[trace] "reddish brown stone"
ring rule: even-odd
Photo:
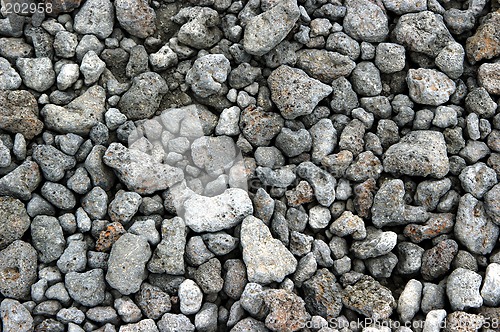
[[[295,294],[282,289],[273,289],[265,292],[264,300],[269,309],[269,313],[265,321],[266,327],[273,331],[288,332],[298,331],[303,328],[306,322],[310,319],[310,315],[306,312],[304,300]]]
[[[109,251],[114,243],[124,234],[127,232],[119,222],[113,222],[107,226],[105,230],[101,231],[95,247],[96,251],[105,252]]]
[[[373,202],[374,195],[376,188],[376,182],[373,178],[369,178],[369,179],[358,185],[354,186],[354,195],[355,195],[353,203],[359,217],[364,218],[369,218],[371,215],[371,209]]]
[[[424,240],[431,239],[437,236],[451,232],[453,228],[454,222],[454,215],[450,213],[444,213],[432,216],[424,225],[410,224],[405,227],[404,231],[404,235],[410,239],[413,243],[418,243]]]
[[[439,242],[437,245],[430,249],[425,251],[422,256],[422,260],[421,273],[424,279],[429,281],[444,275],[450,268],[452,262],[458,251],[458,244],[453,240],[449,239]]]
[[[306,204],[314,201],[314,193],[312,188],[307,181],[300,181],[298,185],[294,189],[286,191],[285,194],[288,204],[293,207],[297,207],[303,204]]]
[[[466,51],[469,61],[472,63],[486,59],[490,59],[500,55],[500,10],[498,10],[490,14],[472,37],[468,38],[466,44]]]
[[[23,90],[17,90],[15,91],[0,91],[0,129],[13,133],[19,133],[23,134],[25,138],[29,140],[41,133],[43,126],[43,122],[38,119],[39,111],[37,101],[33,95],[27,91]]]

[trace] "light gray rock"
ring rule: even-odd
[[[486,272],[480,294],[483,299],[485,305],[493,307],[497,306],[500,302],[500,264],[496,263],[491,263],[486,267]]]
[[[191,69],[186,73],[186,82],[191,88],[194,93],[203,98],[208,97],[212,95],[217,94],[223,90],[222,84],[226,81],[231,68],[229,60],[222,54],[209,54],[196,59]]]
[[[160,332],[168,332],[177,330],[179,332],[195,332],[195,326],[191,322],[188,317],[182,314],[178,314],[166,313],[162,317],[157,323],[158,328]]]
[[[421,282],[415,279],[410,279],[407,283],[405,287],[398,300],[397,310],[399,314],[402,321],[407,322],[411,321],[415,315],[420,309],[420,305],[422,290],[423,286],[422,286]]]
[[[472,308],[482,307],[483,301],[479,291],[482,281],[482,277],[475,272],[468,270],[469,269],[458,268],[449,275],[446,286],[446,291],[452,310],[464,310]]]
[[[102,39],[109,37],[113,30],[114,19],[115,13],[113,3],[108,0],[90,0],[85,2],[80,8],[74,19],[74,28],[77,33],[84,35],[93,34]]]
[[[459,177],[463,189],[467,192],[473,195],[476,199],[481,199],[487,191],[488,192],[497,182],[497,176],[495,171],[482,162],[479,162],[473,165],[465,167],[460,174]]]
[[[180,284],[179,288],[178,293],[180,305],[180,310],[183,314],[188,315],[196,314],[200,309],[202,305],[203,295],[202,291],[199,287],[192,279],[186,279]]]
[[[94,85],[81,95],[64,107],[52,104],[45,105],[40,112],[44,119],[44,123],[47,128],[62,133],[72,133],[80,135],[88,135],[91,129],[99,122],[103,122],[104,118],[106,95],[105,91],[101,86]]]
[[[349,211],[344,211],[340,217],[333,221],[329,228],[330,232],[340,237],[344,237],[350,234],[354,240],[363,240],[366,236],[366,232],[365,225],[363,219]]]
[[[80,239],[68,239],[68,244],[66,249],[57,262],[57,266],[59,270],[63,273],[73,272],[83,272],[87,264],[87,244],[82,238],[84,237],[80,234],[74,234],[77,236],[79,235]]]
[[[108,270],[106,276],[106,280],[111,287],[117,290],[125,296],[138,291],[142,282],[147,277],[146,268],[146,264],[151,256],[151,250],[146,238],[128,233],[121,236],[114,244],[111,250],[108,262]]]
[[[12,197],[4,196],[6,197],[0,197],[0,220],[3,220],[0,224],[0,250],[6,247],[16,240],[20,239],[30,226],[30,218],[24,205],[21,201]]]
[[[33,331],[34,325],[33,318],[29,310],[22,304],[18,301],[13,299],[4,299],[0,304],[0,317],[2,321],[3,331],[8,332],[12,331],[21,332],[28,332]]]
[[[156,16],[155,11],[151,8],[146,0],[119,0],[114,2],[116,13],[116,17],[121,27],[126,30],[130,34],[139,38],[146,38],[154,33],[156,29],[155,22]]]
[[[268,79],[268,84],[271,91],[271,97],[285,119],[294,119],[297,117],[310,114],[319,102],[328,96],[334,90],[329,86],[319,81],[308,76],[304,71],[284,65],[282,65],[271,73]]]
[[[84,81],[86,85],[91,85],[98,81],[101,75],[105,71],[106,65],[93,50],[89,50],[84,56],[81,62],[80,66],[80,70],[84,77]]]
[[[158,245],[154,251],[152,257],[147,266],[149,271],[153,273],[165,273],[173,275],[180,275],[184,274],[184,252],[186,245],[186,233],[184,221],[178,217],[173,217],[175,218],[163,220],[161,230],[162,236],[162,240]]]
[[[409,69],[406,80],[409,90],[409,94],[413,101],[420,104],[438,106],[447,102],[456,89],[455,83],[447,76],[441,72],[431,69],[420,68],[418,69]]]
[[[105,298],[105,291],[106,287],[104,277],[104,273],[102,269],[94,269],[83,273],[73,272],[67,273],[65,277],[65,285],[68,292],[72,299],[85,306],[94,307],[102,303]]]
[[[16,240],[0,252],[0,292],[3,296],[21,300],[26,300],[30,298],[31,285],[35,283],[37,275],[37,252],[30,244],[20,240]]]
[[[108,148],[103,158],[104,163],[115,170],[121,181],[131,190],[141,194],[150,194],[156,191],[165,190],[183,179],[183,173],[181,169],[172,167],[167,164],[162,164],[155,162],[151,156],[137,149],[129,149],[119,143],[112,143]]]
[[[488,93],[496,95],[500,95],[500,78],[498,74],[499,69],[500,65],[497,63],[484,63],[479,67],[478,74],[478,81],[479,85],[485,89]]]
[[[314,193],[317,200],[321,205],[328,207],[332,204],[335,199],[335,194],[336,180],[331,174],[320,168],[311,162],[303,162],[296,168],[296,172],[298,176],[308,181],[314,189]]]
[[[54,217],[48,216],[36,216],[31,223],[31,234],[33,245],[39,253],[39,260],[44,263],[49,263],[58,259],[63,254],[66,243],[63,232],[58,220]]]
[[[165,80],[157,73],[151,72],[145,72],[133,78],[131,87],[121,98],[118,104],[118,107],[121,112],[126,115],[129,120],[137,120],[149,118],[155,113],[159,106],[164,94],[169,91]]]
[[[279,240],[273,238],[269,229],[262,221],[252,216],[248,216],[243,221],[241,228],[241,243],[243,250],[243,259],[247,267],[248,281],[266,284],[274,281],[281,282],[288,275],[296,271],[297,264],[297,260]]]
[[[396,246],[397,240],[397,234],[391,231],[384,231],[377,229],[373,227],[367,227],[367,234],[365,239],[357,241],[354,241],[351,247],[351,250],[357,258],[363,259],[376,257],[384,255],[388,253]]]
[[[357,64],[348,57],[337,52],[332,52],[321,49],[304,49],[297,52],[297,67],[303,70],[312,77],[321,81],[326,84],[331,84],[333,80],[335,80],[341,77],[350,75]]]
[[[36,58],[21,58],[17,59],[16,64],[23,82],[27,87],[40,92],[47,90],[54,84],[56,76],[52,66],[52,63],[50,59],[46,57],[40,57]]]
[[[245,217],[253,213],[253,208],[252,203],[246,191],[238,188],[229,188],[222,194],[212,197],[203,196],[195,194],[189,198],[184,202],[185,216],[185,224],[195,232],[214,232],[233,227],[240,223]],[[207,205],[211,207],[209,210],[206,209]]]
[[[178,57],[176,53],[166,44],[156,52],[149,55],[149,62],[155,71],[160,71],[165,70],[173,66],[177,65],[178,61]]]
[[[386,9],[395,13],[399,15],[412,12],[417,12],[427,10],[427,1],[411,0],[383,0],[383,3]]]
[[[388,19],[382,7],[367,0],[354,0],[346,3],[347,14],[346,15],[343,22],[343,27],[346,33],[358,41],[373,42],[381,42],[389,35]]]
[[[108,209],[108,213],[110,217],[111,221],[119,222],[125,225],[129,224],[129,223],[133,217],[137,212],[142,202],[142,197],[138,194],[134,192],[128,192],[121,190],[117,192],[114,198],[109,205]]]
[[[182,8],[172,19],[175,23],[183,25],[179,28],[178,37],[179,41],[184,44],[197,49],[205,49],[214,46],[222,37],[222,33],[217,26],[220,24],[220,18],[217,11],[208,7],[196,6],[192,7]]]
[[[438,67],[439,68],[452,79],[456,79],[460,77],[463,73],[464,69],[464,62],[465,52],[462,45],[460,43],[452,42],[442,49],[439,53],[435,59],[435,62]]]
[[[483,203],[474,198],[471,194],[468,193],[461,197],[457,212],[454,233],[457,240],[468,249],[471,253],[484,255],[490,253],[493,249],[498,238],[499,232],[499,227],[493,223],[485,211]]]
[[[447,315],[447,314],[446,310],[442,309],[438,309],[436,310],[432,310],[427,313],[423,329],[423,332],[438,332],[441,330],[441,326],[443,322]]]
[[[17,72],[14,68],[12,68],[8,60],[0,56],[0,90],[15,90],[19,88],[22,82],[21,76]]]
[[[411,51],[416,52],[423,53],[432,57],[436,57],[442,49],[454,40],[443,21],[443,17],[439,14],[428,11],[423,11],[418,13],[411,13],[403,15],[398,21],[394,30],[394,35],[397,42],[406,47]]]
[[[385,171],[397,174],[404,174],[412,176],[431,176],[437,178],[442,178],[449,172],[449,164],[444,136],[440,132],[432,131],[413,131],[402,138],[400,142],[389,147],[386,152],[383,162]]]
[[[404,47],[398,44],[392,43],[381,43],[377,45],[376,52],[375,63],[378,68],[382,73],[386,73],[388,74],[397,72],[403,70],[405,66],[405,51]]]
[[[287,35],[292,29],[300,16],[300,11],[295,0],[286,0],[278,3],[270,9],[250,19],[245,28],[243,39],[243,46],[245,51],[249,54],[262,56],[270,51],[278,45]]]

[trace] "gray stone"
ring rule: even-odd
[[[478,80],[479,86],[484,87],[488,93],[496,95],[500,95],[500,77],[498,73],[500,65],[497,63],[485,63],[480,66],[477,74],[478,76]]]
[[[223,83],[226,81],[231,68],[229,61],[223,54],[209,54],[196,59],[191,69],[186,73],[186,82],[191,88],[194,93],[203,98],[209,97],[209,96],[220,93],[223,89]]]
[[[30,218],[23,203],[16,198],[5,196],[0,198],[0,220],[3,220],[0,224],[0,250],[6,247],[16,240],[20,239],[30,226]]]
[[[181,9],[172,19],[176,24],[182,24],[178,33],[178,38],[181,43],[197,49],[203,49],[213,47],[222,37],[222,33],[217,26],[220,24],[220,18],[217,11],[208,7],[195,6]]]
[[[33,245],[39,253],[39,260],[44,263],[49,263],[58,259],[63,254],[66,242],[64,238],[63,231],[58,221],[55,217],[45,216],[36,216],[31,223],[31,234]]]
[[[203,136],[194,140],[191,145],[191,156],[194,164],[201,169],[202,169],[211,177],[215,178],[222,174],[227,173],[230,167],[232,167],[237,159],[237,154],[238,152],[234,142],[231,138],[226,136],[212,137]],[[171,139],[169,143],[173,141]]]
[[[65,279],[65,285],[68,292],[72,299],[85,306],[92,307],[99,305],[105,300],[105,289],[106,287],[104,277],[104,273],[102,269],[94,269],[84,273],[72,272],[67,273]]]
[[[136,296],[136,300],[138,305],[144,313],[147,318],[152,319],[158,319],[165,313],[170,311],[171,307],[170,296],[166,293],[162,291],[159,287],[154,286],[147,283],[143,283],[140,290]]]
[[[55,73],[53,69],[51,60],[46,57],[39,57],[37,58],[21,58],[17,59],[16,64],[23,82],[27,87],[37,91],[42,92],[50,88],[54,84],[55,80]]]
[[[116,12],[116,16],[120,26],[132,35],[141,38],[146,38],[154,33],[156,29],[155,23],[156,15],[154,10],[149,5],[147,1],[143,0],[119,0],[114,3]]]
[[[486,212],[491,218],[494,223],[498,224],[500,220],[500,184],[497,184],[485,194],[484,199],[484,205]]]
[[[375,63],[378,68],[382,73],[386,73],[388,74],[397,72],[403,70],[405,66],[405,50],[403,46],[393,43],[379,43],[376,49]]]
[[[114,303],[114,307],[117,312],[122,320],[126,323],[133,323],[138,321],[141,319],[142,315],[141,309],[127,296],[124,296],[119,298],[115,299]]]
[[[315,197],[320,204],[327,207],[331,205],[335,199],[335,192],[336,180],[331,174],[320,168],[311,162],[303,162],[297,167],[296,171],[297,175],[306,180],[310,183],[314,190]]]
[[[19,88],[22,82],[21,76],[18,74],[14,68],[12,68],[8,60],[0,56],[0,90],[15,90]]]
[[[214,232],[233,227],[240,223],[245,217],[253,213],[253,208],[252,203],[246,191],[238,188],[230,188],[220,195],[213,197],[202,196],[196,194],[192,196],[184,202],[185,216],[186,225],[193,230],[197,232]],[[208,212],[205,208],[207,206],[212,206]]]
[[[85,315],[82,311],[75,307],[71,307],[69,308],[64,308],[59,311],[56,316],[57,319],[62,322],[66,324],[72,322],[76,324],[80,324],[84,321],[85,317]]]
[[[178,57],[176,53],[166,44],[156,52],[149,55],[149,62],[155,71],[162,71],[167,69],[178,64]]]
[[[309,320],[310,316],[306,309],[306,305],[303,299],[294,293],[283,289],[277,290],[273,289],[265,291],[264,298],[264,303],[269,309],[269,313],[266,318],[265,323],[267,328],[276,331],[281,331],[285,330],[294,331],[299,330],[303,325],[305,321]]]
[[[105,91],[102,87],[94,85],[88,89],[83,94],[76,98],[67,105],[63,107],[52,104],[45,105],[41,110],[41,114],[44,118],[44,123],[47,128],[62,133],[72,133],[80,135],[88,135],[92,127],[104,120],[106,95]]]
[[[377,229],[373,227],[367,227],[367,234],[365,239],[357,241],[354,241],[351,247],[351,250],[357,258],[363,259],[376,257],[384,255],[388,253],[396,246],[397,240],[397,234],[391,231],[384,231]]]
[[[76,49],[78,42],[76,34],[66,31],[58,31],[55,36],[53,45],[55,53],[55,55],[64,58],[72,58],[75,54]]]
[[[342,54],[348,56],[351,60],[355,61],[359,57],[360,53],[360,47],[358,42],[343,32],[336,32],[329,35],[326,44],[325,48],[330,51],[334,51]],[[316,19],[312,21],[319,20],[324,20],[331,25],[328,19]]]
[[[463,189],[467,192],[473,195],[476,199],[481,199],[487,191],[488,191],[497,183],[497,179],[496,172],[485,164],[481,162],[472,165],[464,168],[460,174],[459,177]]]
[[[266,284],[274,281],[281,282],[285,276],[294,272],[297,266],[297,261],[293,256],[280,241],[273,238],[267,226],[260,220],[252,216],[248,216],[243,221],[241,228],[241,243],[243,250],[243,259],[247,267],[248,281]]]
[[[386,152],[383,162],[385,171],[398,174],[404,174],[414,176],[431,176],[437,178],[442,178],[449,172],[449,164],[444,137],[441,133],[433,131],[412,131],[407,135],[398,143],[390,147]]]
[[[454,40],[443,21],[442,16],[429,11],[424,11],[417,13],[413,13],[402,15],[394,29],[394,34],[396,41],[406,47],[411,51],[422,53],[434,57],[438,55],[441,50]]]
[[[380,188],[375,195],[372,208],[372,220],[374,225],[379,228],[389,225],[402,225],[410,223],[420,223],[426,221],[428,217],[428,215],[425,208],[406,205],[404,199],[405,193],[403,180],[397,179],[393,180],[389,180],[382,184]]]
[[[336,279],[334,275],[326,269],[320,269],[309,279],[303,283],[304,295],[304,302],[305,300],[307,310],[312,314],[321,316],[329,320],[338,317],[342,308],[341,287],[336,281]]]
[[[78,240],[74,239],[72,240],[68,239],[68,244],[66,249],[57,262],[57,266],[62,273],[75,272],[83,272],[87,264],[87,243],[81,239]],[[81,234],[79,234],[82,238]]]
[[[133,78],[131,87],[121,98],[118,107],[122,113],[126,115],[129,120],[137,120],[149,118],[155,113],[159,106],[162,98],[165,93],[168,92],[168,87],[165,80],[158,74],[153,72],[145,72]]]
[[[120,326],[120,332],[134,332],[138,331],[143,332],[158,332],[159,330],[154,320],[150,319],[145,319],[133,324],[129,324]]]
[[[497,225],[493,223],[485,211],[483,203],[474,198],[471,194],[468,193],[461,197],[457,212],[454,233],[458,241],[468,249],[471,253],[485,255],[491,252],[498,238],[499,233],[499,229]]]
[[[345,307],[355,311],[367,317],[370,317],[376,320],[388,318],[396,307],[396,302],[392,295],[390,290],[382,285],[371,277],[367,276],[362,276],[357,282],[352,285],[348,285],[342,292],[342,302]]]
[[[482,306],[483,300],[479,291],[482,281],[482,277],[478,274],[472,271],[462,268],[458,268],[449,275],[446,286],[446,291],[452,310],[463,310],[471,308],[477,308]]]
[[[108,209],[108,213],[110,217],[111,221],[119,222],[125,225],[129,223],[134,215],[136,214],[142,201],[142,197],[138,194],[134,192],[128,192],[121,190],[117,192],[114,198],[109,205]]]
[[[427,313],[424,324],[423,331],[428,332],[439,332],[441,329],[442,324],[447,315],[446,310],[442,309],[438,309],[436,310],[432,310]]]
[[[202,291],[199,287],[194,281],[190,279],[186,279],[180,284],[178,293],[180,305],[180,310],[183,314],[188,315],[196,314],[200,309],[202,305],[203,295]]]
[[[268,79],[268,84],[271,91],[271,97],[285,119],[294,119],[299,116],[310,114],[319,102],[329,95],[333,89],[317,80],[310,77],[302,70],[283,65],[272,72]]]
[[[195,326],[197,331],[204,332],[216,331],[218,322],[218,308],[216,304],[212,303],[204,303],[199,312],[195,316]]]
[[[30,298],[31,285],[35,283],[37,275],[37,252],[30,244],[20,240],[16,240],[0,252],[0,292],[3,296],[21,300],[26,300]]]
[[[348,235],[352,235],[353,240],[363,240],[366,236],[366,231],[364,221],[358,216],[353,214],[349,211],[346,211],[330,225],[329,230],[331,233],[336,235],[340,237],[344,237]]]
[[[414,102],[421,104],[437,106],[446,103],[450,97],[456,90],[456,86],[454,82],[444,74],[436,70],[432,69],[418,68],[420,69],[409,69],[406,81],[408,85],[410,96]]]
[[[300,15],[299,9],[295,1],[286,0],[277,4],[267,11],[250,19],[245,28],[243,39],[243,47],[247,53],[260,56],[269,52],[281,42],[293,28]]]
[[[0,317],[3,323],[3,331],[8,332],[12,331],[21,332],[28,332],[33,331],[34,326],[34,322],[30,312],[25,306],[16,300],[12,299],[4,299],[0,304]]]
[[[410,279],[407,283],[405,287],[398,300],[397,310],[402,321],[407,322],[411,321],[420,308],[420,304],[422,289],[423,287],[420,281],[414,279]]]
[[[76,199],[74,195],[71,191],[61,184],[52,182],[45,182],[41,189],[41,194],[45,199],[56,207],[63,210],[68,210],[73,208],[76,204]]]
[[[106,192],[100,187],[94,187],[90,192],[86,194],[82,200],[82,206],[85,211],[90,217],[92,219],[103,219],[107,212],[108,200]]]
[[[422,11],[427,10],[427,2],[423,1],[415,0],[383,0],[383,3],[386,9],[400,15],[407,13],[414,12],[418,12]]]
[[[435,115],[432,124],[440,128],[453,127],[457,125],[458,124],[457,113],[453,108],[445,106],[438,106],[435,112]]]
[[[435,62],[438,67],[439,68],[452,79],[456,79],[463,75],[464,67],[464,62],[465,52],[461,44],[454,42],[452,42],[442,49],[439,53],[435,59]]]
[[[483,299],[484,305],[495,307],[500,303],[500,278],[499,280],[500,272],[500,264],[496,263],[491,263],[486,267],[486,272],[480,294]]]
[[[84,77],[84,81],[86,85],[91,85],[98,81],[101,75],[105,71],[106,65],[93,50],[89,50],[84,56],[81,62],[80,66],[80,70]]]
[[[438,284],[436,284],[425,282],[423,284],[424,286],[421,304],[421,308],[424,313],[427,313],[433,310],[445,309],[446,293],[446,283],[442,281]]]
[[[84,35],[93,34],[102,39],[106,38],[113,32],[114,11],[114,7],[111,1],[107,0],[89,0],[91,1],[86,1],[75,16],[74,21],[74,28],[77,33]]]
[[[242,111],[240,119],[240,128],[243,135],[253,146],[268,146],[273,138],[279,133],[284,125],[284,119],[279,114],[272,112],[266,112],[263,108],[259,107],[250,106]]]
[[[332,81],[331,86],[332,84],[333,90],[332,97],[330,105],[333,111],[337,113],[348,114],[352,110],[359,106],[358,98],[356,94],[352,88],[351,83],[344,77],[342,76]]]
[[[479,116],[483,118],[489,118],[495,115],[496,110],[498,105],[493,100],[486,89],[483,87],[478,87],[470,91],[465,99],[465,107],[469,112],[473,112]]]
[[[392,274],[392,272],[398,263],[398,259],[396,255],[390,252],[388,254],[364,260],[364,263],[367,269],[374,278],[389,278]],[[346,255],[344,258],[348,258]]]
[[[347,13],[343,22],[343,27],[348,35],[357,40],[369,42],[381,42],[389,35],[388,19],[384,11],[383,7],[371,2],[367,0],[354,0],[346,3]]]
[[[330,84],[334,80],[340,77],[350,75],[353,70],[356,66],[355,62],[348,57],[337,52],[332,52],[324,50],[314,49],[305,49],[297,52],[297,67],[305,71],[310,76],[323,82],[323,83]]]
[[[162,164],[155,162],[151,156],[137,149],[129,149],[119,143],[112,143],[108,148],[103,158],[105,164],[110,167],[114,168],[121,181],[131,190],[141,194],[150,194],[159,190],[164,190],[183,179],[183,173],[181,169],[172,167],[166,164]]]
[[[154,273],[166,273],[174,275],[180,275],[184,273],[184,249],[186,245],[186,234],[184,221],[178,217],[171,219],[165,219],[162,223],[161,231],[162,233],[162,240],[156,248],[151,259],[148,264],[148,270]]]
[[[288,157],[296,157],[302,153],[310,150],[312,143],[311,137],[308,131],[304,129],[300,129],[297,131],[293,131],[288,128],[283,128],[276,138],[276,146]]]
[[[151,250],[147,241],[144,237],[131,234],[124,234],[116,241],[112,247],[108,263],[108,270],[106,276],[106,280],[112,288],[118,290],[121,294],[126,295],[137,292],[142,282],[146,277],[146,264],[151,256]]]
[[[50,145],[36,145],[33,150],[33,159],[37,162],[40,167],[45,178],[49,181],[57,181],[61,180],[64,176],[66,171],[71,169],[75,166],[76,162],[74,157],[66,155],[54,147]]]
[[[179,332],[195,332],[195,326],[191,322],[188,317],[182,314],[178,314],[166,313],[162,317],[157,323],[158,328],[160,332],[168,332],[177,330]]]

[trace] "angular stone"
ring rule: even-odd
[[[284,119],[278,114],[274,112],[266,112],[262,107],[257,107],[250,105],[241,112],[240,121],[240,128],[244,137],[254,146],[268,146],[273,138],[279,133],[284,125]]]
[[[346,15],[344,18],[343,25],[345,32],[353,38],[359,41],[372,42],[383,42],[389,33],[388,19],[383,7],[376,4],[368,0],[353,0],[345,3],[347,11]]]
[[[30,226],[30,218],[23,203],[17,199],[6,196],[0,198],[0,220],[3,220],[0,223],[0,251],[16,240],[19,240]]]
[[[243,259],[247,267],[247,273],[249,281],[263,284],[267,284],[275,281],[280,282],[288,275],[296,271],[297,264],[297,260],[279,240],[273,238],[269,229],[262,221],[252,216],[248,216],[243,221],[241,228],[241,243],[243,250]]]
[[[41,114],[44,118],[44,122],[48,129],[54,130],[61,133],[72,133],[80,135],[87,135],[94,126],[99,122],[104,122],[105,105],[106,95],[105,90],[101,87],[96,85],[91,87],[83,94],[75,99],[64,107],[51,104],[46,105],[41,109]]]
[[[472,195],[468,193],[461,197],[457,212],[454,233],[457,240],[468,249],[471,253],[483,255],[491,253],[498,239],[499,233],[499,227],[493,223],[485,211],[483,203],[472,196]]]
[[[108,262],[108,270],[106,276],[106,280],[111,287],[119,291],[121,294],[126,295],[139,291],[141,283],[147,277],[146,264],[151,256],[151,250],[146,238],[128,233],[120,237],[117,242],[113,245]]]
[[[119,143],[112,143],[108,148],[103,158],[105,164],[114,169],[122,182],[126,185],[128,189],[136,192],[140,194],[150,194],[156,191],[164,190],[181,181],[184,175],[181,169],[169,166],[168,164],[162,164],[155,162],[151,156],[137,149],[129,149]]]
[[[324,268],[317,271],[313,276],[303,283],[304,296],[304,300],[306,303],[306,307],[311,314],[320,316],[328,320],[336,318],[341,313],[342,305],[341,288],[333,274],[325,268]]]
[[[410,69],[406,79],[409,89],[410,96],[414,102],[421,104],[437,106],[447,102],[456,89],[455,83],[446,75],[436,70],[432,69],[418,68],[420,69]]]
[[[494,12],[491,12],[477,29],[474,35],[468,38],[466,42],[466,50],[468,59],[472,63],[487,59],[491,59],[499,55],[500,55],[500,36],[497,34],[500,29],[500,9]]]
[[[175,218],[163,220],[161,229],[162,239],[154,251],[151,259],[148,264],[148,270],[153,273],[166,273],[172,275],[180,275],[184,274],[184,255],[186,244],[186,230],[184,221],[178,217],[173,217]]]
[[[306,305],[303,299],[294,293],[281,289],[270,289],[265,292],[264,299],[265,304],[269,309],[269,313],[266,318],[265,323],[268,328],[274,331],[289,331],[291,332],[300,330],[303,326],[304,322],[308,320],[310,316],[305,307]]]
[[[271,97],[285,119],[294,119],[297,117],[310,114],[319,102],[328,96],[334,90],[329,86],[317,80],[310,78],[303,70],[292,68],[286,65],[282,65],[271,73],[268,79],[268,84],[271,91]]]
[[[305,50],[301,50],[297,52],[297,66],[313,77],[327,84],[331,84],[333,80],[350,75],[356,65],[349,57],[336,52],[332,52],[324,50],[312,49],[307,49]]]
[[[155,11],[151,8],[146,0],[118,0],[114,2],[116,12],[116,16],[120,26],[132,35],[141,38],[146,38],[154,33],[156,29],[155,21],[156,17]]]
[[[30,140],[35,136],[39,135],[43,128],[43,122],[40,121],[38,117],[39,113],[37,101],[32,94],[25,90],[17,90],[15,91],[0,91],[0,129],[13,133],[21,133],[26,139]]]
[[[449,172],[449,164],[444,136],[440,132],[434,131],[413,131],[402,138],[400,142],[389,147],[386,152],[383,162],[385,171],[390,173],[410,175],[411,176],[431,176],[437,178],[442,178]]]
[[[288,34],[294,26],[300,15],[300,12],[296,2],[292,0],[286,0],[279,2],[270,9],[250,19],[245,28],[243,39],[243,47],[248,54],[261,56],[267,53],[277,46]]]
[[[367,317],[370,317],[376,320],[384,320],[388,318],[396,307],[396,302],[390,290],[382,285],[371,277],[365,275],[353,285],[349,285],[342,291],[342,301],[344,306],[361,314]]]
[[[500,63],[485,63],[480,66],[477,74],[478,80],[479,85],[485,88],[488,93],[496,95],[500,95]]]
[[[240,223],[245,217],[253,213],[253,205],[246,191],[238,188],[229,188],[219,195],[212,197],[203,196],[195,194],[184,202],[185,216],[185,221],[187,226],[196,232],[214,232],[233,227]],[[206,209],[207,205],[211,207],[209,210]]]

